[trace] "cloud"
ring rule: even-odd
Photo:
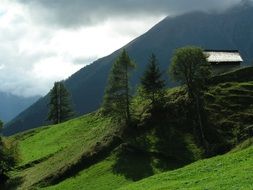
[[[27,7],[33,17],[37,22],[49,24],[52,26],[75,27],[86,25],[92,25],[100,23],[109,19],[120,17],[142,17],[146,15],[168,15],[179,14],[195,10],[202,10],[206,11],[219,10],[223,10],[241,1],[241,0],[194,0],[137,0],[139,1],[133,0],[102,0],[104,1],[96,0],[53,0],[17,0]]]
[[[4,69],[5,66],[3,64],[1,65],[0,66],[0,70]]]
[[[106,21],[96,25],[82,26],[65,29],[66,28],[52,27],[34,22],[29,11],[23,4],[2,0],[0,10],[0,82],[0,91],[9,92],[16,95],[26,96],[41,95],[45,95],[52,86],[54,81],[61,80],[66,78],[84,66],[91,63],[99,58],[107,55],[119,48],[147,30],[164,17],[151,16],[144,19],[127,19],[119,18]]]

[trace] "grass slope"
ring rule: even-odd
[[[122,186],[133,182],[132,180],[128,179],[123,175],[120,175],[113,172],[113,168],[116,159],[114,154],[106,159],[100,162],[81,172],[76,176],[68,179],[64,181],[57,185],[44,188],[44,189],[51,190],[71,190],[78,189],[83,190],[81,189],[93,190],[91,189],[98,190],[107,190],[116,189]]]
[[[22,161],[19,165],[23,165],[28,163],[56,153],[60,151],[69,147],[73,147],[70,149],[79,148],[77,145],[81,146],[84,145],[90,145],[99,140],[100,139],[95,139],[101,137],[102,134],[107,128],[110,121],[98,118],[92,115],[86,115],[86,116],[79,118],[70,121],[59,125],[47,127],[33,131],[29,132],[21,137],[19,145],[20,149],[20,152],[22,156]]]
[[[89,151],[94,151],[94,146],[104,143],[104,137],[113,135],[118,127],[108,118],[102,118],[95,114],[90,114],[58,125],[46,127],[26,132],[12,137],[9,140],[18,142],[21,159],[16,171],[12,173],[12,179],[20,178],[20,184],[18,184],[18,189],[30,189],[34,188],[53,189],[101,189],[105,190],[116,189],[122,186],[170,169],[178,168],[181,164],[174,160],[169,160],[169,165],[163,165],[164,161],[155,155],[143,152],[139,152],[128,147],[123,144],[114,149],[102,159],[87,166],[59,181],[53,186],[50,178],[62,174],[66,168],[72,168],[77,163],[83,155],[90,155]],[[142,134],[143,137],[151,135],[153,139],[152,134]],[[152,144],[145,149],[148,151]]]
[[[228,154],[223,156],[218,156],[210,159],[202,160],[180,169],[174,171],[162,173],[143,180],[119,189],[121,190],[147,190],[188,189],[196,190],[209,189],[239,189],[244,190],[253,189],[253,181],[252,183],[253,175],[253,147],[251,147],[246,149],[239,152],[233,153]]]
[[[94,150],[94,146],[99,142],[103,142],[105,137],[109,134],[113,134],[115,129],[112,125],[110,119],[98,117],[92,113],[83,117],[75,119],[59,125],[38,129],[12,137],[14,140],[18,141],[19,149],[20,149],[21,161],[18,167],[18,171],[13,173],[13,178],[22,178],[22,184],[20,185],[20,189],[28,189],[41,183],[46,183],[47,177],[54,177],[71,166],[79,161],[84,154],[89,154],[89,151]]]

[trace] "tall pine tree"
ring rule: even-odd
[[[132,69],[133,71],[134,65],[126,51],[125,49],[121,54],[117,59],[113,65],[109,78],[104,97],[103,108],[105,113],[112,115],[124,120],[128,125],[130,121],[130,103],[131,95],[130,97],[129,78],[129,74]]]
[[[165,87],[165,80],[162,79],[162,74],[160,71],[156,57],[153,53],[149,59],[149,63],[145,72],[144,73],[143,77],[141,79],[141,84],[142,96],[143,96],[148,99],[151,100],[151,103],[153,106],[161,100],[163,99]]]
[[[50,94],[50,100],[49,107],[48,120],[51,121],[55,124],[56,124],[60,123],[69,119],[74,115],[71,106],[69,96],[69,94],[63,83],[64,82],[55,82],[54,87],[51,89]]]

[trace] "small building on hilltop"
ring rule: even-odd
[[[204,53],[205,53],[207,57],[207,61],[211,64],[215,73],[220,73],[229,71],[240,67],[243,61],[243,60],[238,50],[205,50]]]

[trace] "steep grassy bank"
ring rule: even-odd
[[[78,173],[78,175],[74,176],[63,181],[58,184],[46,187],[44,188],[49,190],[72,189],[90,189],[107,190],[116,189],[123,186],[162,172],[180,167],[183,163],[179,160],[169,158],[165,157],[146,151],[138,149],[138,150],[128,144],[122,144],[113,151],[108,157],[101,161],[97,163]]]
[[[70,175],[82,169],[80,164],[80,168],[76,167],[79,163],[88,158],[83,155],[96,155],[96,150],[111,143],[113,135],[116,131],[115,127],[109,118],[103,118],[99,117],[94,114],[90,114],[83,117],[75,119],[59,125],[49,127],[45,127],[12,137],[15,140],[19,142],[20,156],[21,154],[21,161],[17,169],[19,170],[13,174],[13,178],[21,178],[21,183],[20,185],[21,189],[28,189],[33,186],[42,185],[46,185],[48,182],[53,183],[53,181],[63,177],[69,174]],[[69,170],[74,167],[75,171]]]
[[[82,189],[93,190],[91,189],[98,190],[107,190],[116,189],[125,185],[133,182],[133,180],[129,179],[127,179],[124,175],[120,175],[115,171],[114,173],[114,167],[116,163],[117,158],[115,154],[112,154],[112,155],[108,157],[104,160],[98,163],[93,165],[85,170],[81,171],[79,174],[64,181],[56,185],[47,187],[42,189],[55,190],[62,190],[66,189],[67,190]],[[132,166],[130,167],[135,167],[136,165]]]
[[[42,187],[52,189],[80,189],[88,187],[91,189],[107,189],[116,188],[167,170],[174,169],[191,162],[190,159],[197,160],[199,156],[194,156],[186,161],[182,159],[176,160],[186,152],[190,155],[195,155],[194,149],[198,149],[191,137],[181,135],[179,144],[182,148],[176,157],[171,157],[166,155],[165,150],[161,150],[155,146],[156,142],[160,139],[153,133],[153,130],[146,130],[142,135],[138,135],[137,139],[135,135],[129,135],[129,137],[123,139],[119,139],[116,134],[120,126],[112,122],[111,118],[104,118],[96,114],[91,114],[75,119],[59,125],[51,126],[38,129],[14,136],[8,139],[18,143],[21,159],[16,171],[12,172],[12,180],[18,182],[17,187],[20,189],[29,189],[37,187]],[[152,140],[148,145],[143,146],[148,139]]]
[[[223,156],[218,156],[210,159],[202,160],[180,169],[174,171],[162,173],[143,180],[130,185],[119,189],[123,190],[154,190],[177,189],[189,189],[193,190],[208,189],[239,189],[244,190],[253,189],[253,185],[252,181],[253,175],[253,146],[244,150],[234,153],[227,154]]]

